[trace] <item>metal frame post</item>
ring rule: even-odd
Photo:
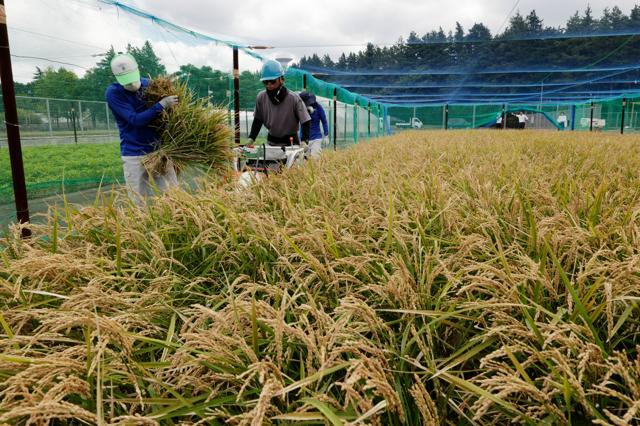
[[[472,128],[475,128],[476,116],[476,105],[473,105],[472,114]]]
[[[570,117],[571,123],[571,131],[575,131],[575,123],[576,109],[576,105],[572,105],[571,108],[571,119]]]
[[[594,109],[594,103],[595,102],[591,101],[590,106],[590,118],[589,131],[592,132],[593,130]]]
[[[371,136],[371,105],[369,101],[368,103],[368,137],[370,140]]]
[[[107,127],[107,131],[111,130],[110,129],[110,117],[108,104],[105,104],[106,122]]]
[[[626,102],[627,104],[626,98],[623,98],[622,101],[621,121],[621,123],[620,134],[624,134],[624,128],[625,116]]]
[[[47,114],[48,125],[49,133],[50,137],[54,136],[53,135],[51,119],[50,108],[50,104],[49,99],[44,100],[46,104]]]
[[[346,144],[347,138],[347,120],[348,110],[348,106],[345,102],[345,106],[344,125],[344,138]]]
[[[334,88],[333,95],[333,113],[334,118],[333,123],[333,131],[334,151],[338,150],[337,149],[337,88]]]
[[[84,132],[84,129],[82,115],[82,106],[81,101],[78,101],[78,122],[80,127],[80,131]]]
[[[305,92],[307,89],[307,75],[305,74],[303,74],[303,88]]]
[[[76,146],[78,143],[77,131],[76,126],[76,115],[75,110],[72,105],[71,112],[71,116],[73,129],[74,135],[74,139]]]
[[[504,104],[502,104],[502,128],[505,129],[506,129],[506,105]]]
[[[26,184],[22,154],[19,125],[10,50],[4,0],[0,0],[0,75],[5,113],[5,119],[12,176],[17,219],[20,223],[25,224],[30,222]],[[21,234],[23,238],[31,237],[31,230],[23,226]]]
[[[448,124],[449,108],[448,104],[445,104],[444,107],[444,129],[447,130],[448,130]]]
[[[235,134],[234,139],[236,144],[240,144],[240,101],[239,97],[240,93],[240,85],[239,78],[240,74],[239,69],[239,62],[238,47],[233,47],[233,84],[234,106],[234,124]]]
[[[353,107],[353,127],[354,125],[353,132],[353,140],[356,145],[359,141],[359,132],[358,111],[358,106],[357,101],[355,101]]]

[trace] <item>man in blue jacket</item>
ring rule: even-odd
[[[154,194],[155,190],[163,192],[171,186],[177,185],[177,177],[175,171],[171,168],[163,175],[150,175],[142,164],[142,160],[145,155],[157,149],[160,143],[158,134],[150,125],[160,114],[165,109],[170,108],[179,102],[177,96],[170,96],[164,98],[154,105],[147,107],[143,98],[143,92],[148,87],[149,79],[141,78],[137,63],[131,54],[117,54],[111,62],[111,67],[117,81],[108,87],[105,94],[107,102],[115,117],[118,126],[121,142],[120,147],[125,181],[129,195],[137,204],[142,204],[144,197]]]
[[[316,158],[321,154],[322,150],[323,135],[328,138],[329,133],[329,129],[325,112],[322,106],[316,101],[316,96],[305,91],[300,93],[300,97],[305,104],[311,118],[309,134],[309,144],[307,152],[308,156],[312,158]],[[323,132],[321,132],[320,123],[322,123],[322,128]]]

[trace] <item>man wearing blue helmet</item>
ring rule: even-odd
[[[311,118],[304,103],[297,94],[287,89],[284,85],[284,72],[280,62],[269,60],[262,65],[261,80],[266,88],[257,95],[254,113],[254,119],[249,137],[249,143],[254,142],[263,124],[268,130],[267,143],[272,146],[278,146],[301,145],[301,139],[304,145],[308,144]],[[301,137],[298,136],[298,132],[301,127]]]

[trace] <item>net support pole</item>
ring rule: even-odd
[[[235,134],[234,139],[236,144],[240,144],[240,85],[239,78],[240,74],[239,69],[239,64],[238,47],[234,45],[233,50],[233,84],[234,106],[234,122]]]
[[[627,102],[626,98],[623,98],[622,101],[621,120],[620,134],[624,134],[625,114],[626,104]]]
[[[337,149],[337,88],[334,88],[333,93],[333,118],[334,116],[333,123],[333,139],[334,151],[338,150]]]
[[[75,110],[72,105],[71,112],[71,116],[73,129],[74,135],[74,139],[76,146],[78,143],[77,131],[76,124],[76,114]]]
[[[388,107],[384,105],[383,110],[383,135],[392,135],[390,121],[388,113]]]
[[[472,114],[472,128],[475,128],[476,118],[476,105],[473,105]]]
[[[348,106],[345,102],[344,106],[345,105],[344,124],[344,138],[345,144],[348,139],[347,136],[347,120],[348,110]]]
[[[109,112],[109,108],[107,103],[105,103],[106,122],[107,127],[107,131],[111,130],[110,129],[110,121]]]
[[[358,111],[358,106],[359,108],[357,101],[355,101],[353,107],[353,139],[355,144],[359,143],[359,130]]]
[[[590,116],[589,131],[591,132],[593,131],[593,127],[594,109],[594,105],[593,101],[591,101],[590,106]]]
[[[449,106],[448,104],[445,104],[444,109],[444,129],[447,130],[448,130]]]
[[[372,138],[371,137],[371,104],[369,101],[368,106],[368,121],[367,125],[368,129],[368,139]]]
[[[571,131],[574,131],[575,129],[575,125],[576,109],[576,105],[572,105],[571,108],[571,113],[570,117],[571,125]]]
[[[82,109],[82,105],[81,101],[78,101],[78,122],[80,127],[80,131],[83,132],[84,132],[83,114]]]
[[[502,119],[502,128],[505,129],[506,129],[506,105],[504,104],[502,104],[502,111],[501,115]]]
[[[0,0],[0,76],[5,114],[5,122],[7,131],[8,147],[9,152],[17,219],[19,223],[26,224],[30,222],[26,184],[22,154],[17,108],[10,52],[4,0]],[[30,228],[22,227],[21,234],[23,238],[28,238],[31,234]]]
[[[48,124],[48,128],[50,137],[54,136],[53,135],[51,119],[50,106],[50,104],[49,99],[46,99],[47,120]]]
[[[303,74],[303,87],[304,91],[307,91],[307,75],[305,74]]]

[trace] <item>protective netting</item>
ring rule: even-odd
[[[506,128],[522,128],[573,131],[602,131],[635,132],[640,130],[639,116],[640,112],[640,96],[622,97],[606,100],[569,103],[539,104],[518,104],[438,105],[408,107],[392,106],[388,109],[392,128],[396,130],[409,128],[418,129],[446,129],[501,128],[502,116],[507,116]],[[525,119],[519,121],[525,124],[519,127],[511,124],[511,117],[525,115]]]

